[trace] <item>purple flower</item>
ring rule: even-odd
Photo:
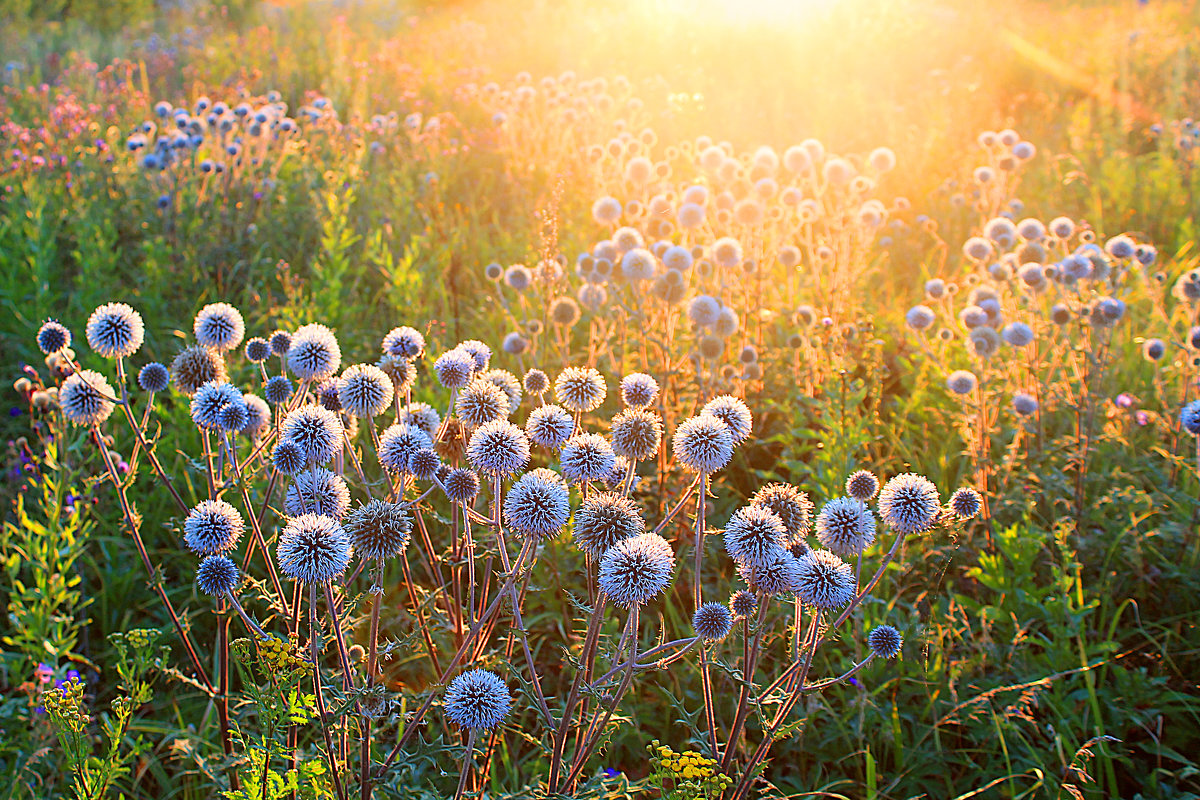
[[[852,676],[853,677],[848,678],[848,683],[856,687],[860,685],[858,679]]]
[[[1127,393],[1120,393],[1115,399],[1115,403],[1119,408],[1126,409],[1131,408],[1135,403],[1133,396]]]
[[[21,408],[14,406],[9,409],[9,417],[16,417],[21,416],[23,412]]]
[[[1135,420],[1139,426],[1144,426],[1150,423],[1150,416],[1148,412],[1144,410],[1139,410],[1135,412]]]
[[[616,778],[622,775],[620,771],[610,767],[604,770],[604,776],[607,778]]]

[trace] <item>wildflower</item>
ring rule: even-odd
[[[112,400],[113,390],[103,375],[92,370],[84,369],[69,376],[59,389],[58,400],[66,419],[76,425],[87,427],[103,423],[111,414],[115,407]]]
[[[293,388],[290,380],[284,376],[280,375],[276,375],[271,377],[264,386],[264,394],[267,401],[274,405],[281,405],[287,402],[290,398],[293,392]]]
[[[280,440],[291,440],[299,446],[306,464],[323,464],[329,462],[341,447],[344,435],[344,428],[338,415],[320,406],[310,404],[299,408],[287,416],[283,421],[280,428]]]
[[[596,200],[592,207],[592,216],[598,223],[608,225],[615,224],[620,218],[622,211],[621,203],[615,198],[606,196]]]
[[[780,517],[764,505],[753,504],[736,510],[724,530],[725,545],[732,558],[741,564],[760,566],[770,562],[787,544],[787,530]]]
[[[411,518],[403,504],[380,500],[373,500],[354,509],[346,518],[344,526],[356,553],[365,559],[385,560],[403,552],[410,542]]]
[[[244,337],[245,329],[243,317],[237,309],[225,302],[208,304],[195,316],[193,328],[197,342],[202,346],[221,351],[228,351],[237,347]]]
[[[961,520],[970,519],[977,515],[982,507],[982,500],[978,492],[970,487],[961,487],[952,494],[948,504],[952,513]]]
[[[1143,344],[1142,353],[1144,358],[1150,361],[1158,361],[1162,359],[1166,352],[1166,346],[1163,340],[1154,338],[1146,340]]]
[[[814,550],[798,560],[799,573],[795,591],[798,597],[807,604],[826,610],[843,607],[854,599],[855,583],[851,568],[833,553],[827,550]]]
[[[243,434],[254,438],[265,431],[270,426],[271,418],[271,412],[269,407],[263,399],[254,394],[246,393],[242,396],[244,406],[246,410],[246,420],[239,430]]]
[[[467,455],[473,467],[477,470],[491,476],[504,476],[514,474],[523,468],[529,461],[529,440],[521,429],[507,420],[495,420],[479,426],[471,435],[467,449]]]
[[[657,534],[647,533],[619,541],[608,549],[601,559],[597,580],[598,586],[614,604],[627,608],[644,603],[665,589],[672,577],[675,565],[675,556],[666,540]]]
[[[417,450],[433,448],[432,438],[422,429],[406,423],[398,423],[390,426],[380,435],[378,456],[381,466],[393,473],[401,473],[407,471],[411,457]]]
[[[904,473],[894,477],[887,482],[880,493],[878,503],[879,513],[885,522],[902,534],[922,532],[929,529],[936,522],[940,506],[937,489],[927,478],[913,473]]]
[[[275,469],[284,474],[290,476],[298,474],[306,465],[304,451],[296,442],[284,439],[278,442],[272,452],[272,462]]]
[[[658,452],[661,443],[662,431],[662,420],[657,414],[639,407],[630,407],[619,413],[612,421],[611,429],[612,449],[619,456],[636,460],[644,460],[650,458]]]
[[[217,430],[225,427],[222,423],[221,414],[226,407],[231,405],[245,407],[241,392],[231,384],[223,382],[209,382],[198,388],[190,404],[191,417],[197,426],[206,430]]]
[[[600,559],[608,549],[618,542],[645,534],[646,524],[636,504],[624,495],[612,493],[601,493],[589,497],[575,513],[572,535],[577,546],[594,560]]]
[[[459,343],[458,347],[469,354],[475,362],[474,371],[481,372],[487,370],[491,355],[491,350],[487,345],[480,341],[476,340],[467,340]]]
[[[777,550],[767,559],[757,565],[743,564],[738,565],[738,572],[751,587],[768,595],[784,594],[796,591],[800,578],[800,562],[794,554],[787,550]]]
[[[454,678],[447,687],[444,698],[444,706],[447,719],[455,725],[469,730],[490,729],[501,723],[511,710],[511,698],[505,685],[494,672],[477,669],[465,672]]]
[[[335,335],[328,327],[318,323],[313,323],[300,327],[292,337],[287,353],[288,365],[292,372],[304,380],[324,380],[333,376],[341,364],[341,351]]]
[[[189,549],[198,554],[220,554],[230,551],[235,547],[245,530],[245,522],[236,508],[222,500],[205,500],[196,505],[188,514],[184,522],[184,542]]]
[[[1037,400],[1034,396],[1024,393],[1014,393],[1012,400],[1013,408],[1017,415],[1022,416],[1029,416],[1037,412],[1039,405]]]
[[[323,584],[344,571],[351,559],[351,544],[350,537],[338,522],[331,517],[313,514],[306,514],[290,519],[280,537],[277,549],[278,564],[285,575],[306,584]]]
[[[458,393],[456,400],[456,413],[469,427],[477,427],[491,421],[507,417],[510,405],[507,397],[502,389],[490,381],[476,378]]]
[[[522,389],[521,384],[511,372],[503,369],[490,369],[479,374],[478,379],[490,382],[504,393],[507,399],[508,409],[502,416],[509,416],[519,408],[522,396]]]
[[[903,642],[901,634],[893,627],[889,625],[880,625],[873,629],[868,636],[868,646],[874,655],[886,659],[894,658],[900,652]]]
[[[369,418],[382,414],[392,403],[394,389],[392,379],[380,368],[367,364],[356,364],[347,368],[337,382],[337,393],[342,406],[348,414],[361,418]]]
[[[36,337],[37,345],[42,352],[47,355],[55,354],[70,346],[71,340],[70,330],[55,320],[48,320],[40,327]]]
[[[138,385],[145,391],[154,393],[164,391],[169,387],[170,374],[165,366],[157,362],[150,362],[140,369],[137,378]]]
[[[1184,406],[1180,414],[1180,424],[1186,432],[1194,436],[1200,436],[1200,400],[1194,400]]]
[[[343,478],[324,468],[301,471],[287,490],[285,497],[285,510],[288,516],[299,516],[305,513],[313,513],[336,518],[344,516],[350,505],[350,495],[349,490]]]
[[[562,446],[574,432],[575,424],[573,417],[559,405],[544,405],[533,410],[528,417],[525,430],[529,438],[534,444],[552,449],[556,449]]]
[[[877,477],[868,471],[864,470],[858,470],[849,476],[845,484],[846,492],[851,497],[866,502],[875,496],[879,488],[879,482]]]
[[[524,291],[531,285],[533,278],[532,272],[523,264],[515,264],[510,266],[505,270],[504,277],[505,283],[511,288],[519,292]]]
[[[714,334],[723,339],[727,339],[737,332],[740,327],[740,321],[735,311],[729,307],[722,307],[717,316],[712,328]]]
[[[947,387],[954,393],[960,395],[966,395],[974,392],[977,385],[977,377],[972,373],[965,370],[956,370],[949,375],[946,382]]]
[[[694,630],[704,641],[711,642],[720,641],[728,635],[732,626],[733,618],[730,610],[723,603],[709,602],[700,606],[694,613],[692,622]]]
[[[223,357],[219,352],[198,345],[186,348],[177,355],[172,363],[171,374],[177,389],[185,395],[193,395],[204,383],[225,381],[227,373]]]
[[[404,408],[400,416],[400,422],[424,431],[432,439],[440,427],[441,421],[439,413],[426,403],[413,403]]]
[[[716,321],[721,309],[720,303],[713,297],[706,295],[697,295],[690,303],[688,309],[688,317],[696,324],[702,327],[712,326]]]
[[[382,339],[382,353],[406,359],[416,358],[423,354],[425,347],[425,339],[420,332],[409,326],[401,326],[393,329]]]
[[[144,325],[140,314],[128,305],[121,303],[108,303],[97,308],[90,316],[86,326],[86,336],[90,347],[98,354],[106,358],[126,358],[134,354],[142,345],[144,338]]]
[[[446,496],[451,502],[466,503],[474,499],[478,493],[480,486],[478,475],[473,471],[463,468],[457,468],[451,470],[443,480],[443,485]]]
[[[753,593],[746,590],[738,590],[732,594],[729,603],[730,610],[734,618],[739,619],[743,619],[750,616],[757,610],[758,602]]]
[[[527,371],[523,380],[524,388],[528,393],[539,397],[547,391],[549,387],[549,379],[547,375],[544,371],[535,368]]]
[[[568,410],[576,413],[593,411],[601,405],[606,395],[606,388],[603,378],[597,369],[589,367],[568,367],[558,377],[555,382],[555,394],[560,403]]]
[[[1001,333],[1002,338],[1010,345],[1016,347],[1024,347],[1033,342],[1034,336],[1034,332],[1028,325],[1022,322],[1013,322],[1004,327]]]
[[[730,431],[734,445],[740,444],[748,438],[752,429],[752,416],[749,408],[741,399],[728,395],[723,395],[710,400],[702,409],[702,414],[718,418],[727,425]]]
[[[278,357],[283,357],[287,355],[290,349],[292,341],[292,336],[288,331],[278,330],[270,335],[269,342],[272,354]]]
[[[442,465],[441,459],[435,450],[431,448],[421,448],[410,453],[408,464],[408,471],[418,480],[429,480],[437,474]]]
[[[504,500],[503,511],[505,521],[515,530],[524,536],[535,540],[556,535],[566,523],[570,513],[568,490],[561,477],[549,469],[536,469],[525,474],[513,484]]]
[[[239,570],[229,558],[223,555],[209,555],[202,559],[196,574],[196,584],[202,593],[216,597],[221,597],[233,591],[238,585],[240,578]]]
[[[468,352],[460,347],[448,351],[437,358],[433,366],[436,375],[440,383],[445,387],[454,389],[466,387],[473,376],[476,365],[474,357]]]
[[[641,408],[653,405],[659,393],[659,383],[651,376],[644,373],[630,373],[623,378],[620,384],[620,390],[623,403],[632,408]]]
[[[676,459],[686,468],[692,471],[708,474],[719,470],[728,464],[732,456],[733,444],[733,435],[728,425],[716,416],[703,414],[681,423],[673,436],[673,448]]]
[[[812,521],[813,505],[807,494],[793,486],[782,483],[771,483],[760,488],[751,499],[751,504],[765,507],[775,514],[783,524],[789,536],[793,539],[800,539],[807,535]]]
[[[831,500],[824,505],[816,520],[816,532],[818,541],[832,552],[843,557],[858,556],[874,542],[876,534],[874,516],[862,500],[852,497],[843,497]]]
[[[627,280],[650,280],[654,278],[657,268],[657,260],[651,252],[643,248],[635,248],[626,252],[622,257],[620,266],[622,274]]]
[[[262,363],[268,359],[271,353],[270,345],[266,340],[260,337],[253,337],[247,341],[244,349],[244,353],[248,361],[252,363]]]
[[[611,445],[604,437],[593,433],[575,434],[563,444],[560,454],[561,469],[566,480],[576,483],[584,483],[590,481],[602,480],[612,471],[615,461],[615,455]]]

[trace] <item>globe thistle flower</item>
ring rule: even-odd
[[[471,355],[475,363],[474,371],[479,372],[487,370],[492,352],[490,348],[484,343],[478,340],[467,340],[460,343],[457,347]]]
[[[722,237],[713,243],[711,250],[713,259],[720,267],[731,268],[740,265],[743,259],[743,251],[740,243],[732,237]]]
[[[202,346],[221,351],[230,351],[237,347],[244,337],[245,329],[243,317],[237,309],[226,303],[220,302],[207,305],[201,309],[194,319],[193,329],[198,343]]]
[[[431,448],[420,448],[409,455],[408,470],[417,480],[429,480],[436,476],[442,465],[441,459],[435,450]]]
[[[337,394],[343,409],[350,415],[361,418],[375,417],[383,413],[392,403],[394,389],[392,379],[380,368],[367,364],[357,364],[348,367],[337,381]]]
[[[835,554],[827,550],[814,550],[798,560],[799,568],[798,580],[795,590],[798,597],[805,603],[820,609],[828,610],[842,607],[850,603],[855,597],[855,581],[851,567],[845,563]]]
[[[113,391],[104,376],[92,370],[84,369],[69,376],[64,382],[59,390],[59,403],[66,418],[75,425],[87,427],[103,423],[114,411]]]
[[[217,429],[229,433],[240,433],[249,420],[249,413],[243,400],[239,398],[239,402],[228,403],[221,407],[216,416]]]
[[[752,588],[768,595],[779,595],[795,592],[800,580],[800,560],[788,550],[780,549],[772,553],[770,557],[757,564],[738,564],[738,573]]]
[[[1012,402],[1013,408],[1016,414],[1020,416],[1029,416],[1037,412],[1039,405],[1037,400],[1034,396],[1024,393],[1017,393],[1013,395]]]
[[[555,394],[560,403],[568,410],[576,413],[593,411],[601,405],[606,395],[606,387],[602,376],[597,369],[589,367],[568,367],[558,377],[555,382]]]
[[[697,635],[706,642],[715,642],[720,641],[727,637],[732,627],[733,616],[729,608],[720,603],[708,602],[700,606],[694,613],[692,623]]]
[[[1105,251],[1114,258],[1121,259],[1126,259],[1132,257],[1135,253],[1136,249],[1136,245],[1130,237],[1123,235],[1119,235],[1109,239],[1105,245]]]
[[[1173,285],[1171,295],[1182,302],[1195,303],[1200,300],[1200,270],[1191,270],[1180,275]]]
[[[394,395],[399,396],[404,394],[415,384],[417,376],[416,368],[411,360],[389,354],[383,354],[375,365],[390,378],[393,387]]]
[[[646,532],[646,524],[636,503],[622,494],[610,493],[599,493],[588,498],[575,513],[572,534],[576,545],[593,560],[599,560],[609,548],[621,541],[639,536]]]
[[[253,337],[247,341],[244,349],[244,353],[248,361],[258,364],[267,360],[271,354],[270,344],[264,339],[260,337]]]
[[[335,335],[328,327],[318,323],[313,323],[300,327],[292,337],[287,355],[289,369],[302,380],[325,380],[333,377],[341,363],[341,351]]]
[[[145,391],[155,393],[164,391],[169,387],[170,373],[165,366],[157,362],[150,362],[140,369],[137,378],[138,385]]]
[[[297,443],[287,439],[277,442],[272,452],[272,461],[274,468],[284,475],[294,476],[306,467],[304,451]]]
[[[640,407],[630,407],[620,412],[612,421],[611,430],[612,449],[616,455],[635,460],[645,460],[651,458],[659,451],[662,435],[662,420],[657,414]]]
[[[752,418],[751,411],[741,399],[728,395],[722,395],[715,398],[706,403],[702,410],[701,414],[718,418],[728,426],[735,446],[748,439],[752,429]]]
[[[650,375],[643,373],[630,373],[623,378],[620,384],[620,391],[623,402],[631,408],[642,408],[652,405],[657,398],[660,388],[658,382]]]
[[[922,331],[931,327],[936,320],[936,315],[931,309],[924,305],[918,305],[911,308],[906,314],[906,322],[912,330]]]
[[[477,669],[465,672],[454,678],[447,687],[444,698],[445,717],[456,726],[469,730],[491,729],[500,724],[511,710],[511,697],[502,680],[493,672]]]
[[[523,380],[525,391],[532,395],[540,397],[549,389],[549,380],[548,376],[544,371],[535,368],[527,371]]]
[[[184,543],[193,552],[204,555],[221,554],[233,549],[245,531],[245,521],[235,507],[222,500],[205,500],[196,505],[188,514],[184,522]]]
[[[467,457],[474,468],[485,475],[500,477],[514,474],[524,468],[530,457],[529,439],[521,429],[507,420],[496,420],[486,423],[475,429],[470,438],[467,449]]]
[[[456,389],[466,387],[473,377],[476,366],[476,361],[470,353],[458,347],[444,353],[435,360],[433,367],[436,375],[440,383],[447,388]]]
[[[509,409],[508,398],[502,389],[489,381],[477,378],[473,380],[457,394],[456,403],[457,416],[470,427],[477,427],[485,423],[506,417]]]
[[[595,201],[592,207],[592,215],[594,220],[603,225],[610,225],[615,224],[620,218],[622,211],[621,203],[616,199],[609,196],[599,198]]]
[[[240,574],[236,565],[227,557],[223,555],[207,555],[201,562],[197,569],[196,578],[197,588],[204,594],[215,597],[222,597],[232,592],[237,586],[240,580]]]
[[[529,288],[533,280],[533,274],[524,264],[515,264],[508,267],[504,273],[504,282],[511,288],[518,292],[522,292]]]
[[[514,331],[506,334],[502,342],[502,350],[511,355],[520,355],[524,353],[528,350],[530,343],[521,333]]]
[[[305,514],[290,519],[279,539],[277,550],[277,557],[280,568],[285,575],[307,585],[326,583],[345,570],[351,560],[351,539],[339,523],[331,517],[313,514]]]
[[[1180,413],[1180,423],[1183,429],[1192,436],[1200,436],[1200,400],[1194,400],[1183,407]]]
[[[499,263],[493,262],[485,266],[484,271],[485,277],[489,280],[494,281],[499,281],[503,276],[504,271],[502,266]]]
[[[867,645],[874,655],[881,658],[890,659],[898,655],[902,647],[903,640],[901,635],[897,629],[889,625],[880,625],[873,629],[868,635]]]
[[[479,476],[474,472],[464,468],[457,468],[451,470],[442,481],[445,493],[450,502],[469,503],[477,496],[480,486]]]
[[[287,490],[285,497],[285,511],[288,516],[299,516],[306,513],[313,513],[341,519],[350,506],[350,495],[349,490],[343,478],[324,468],[319,468],[314,470],[305,470],[299,473]]]
[[[752,592],[745,590],[738,590],[731,595],[729,602],[729,608],[732,614],[735,619],[743,619],[751,616],[757,611],[758,605],[757,599]]]
[[[544,405],[533,410],[528,417],[525,430],[529,438],[534,444],[551,449],[558,449],[570,438],[575,428],[574,418],[565,409],[556,405]]]
[[[1004,327],[1001,333],[1002,338],[1010,345],[1016,347],[1024,347],[1030,344],[1034,339],[1034,332],[1030,326],[1022,322],[1013,322]]]
[[[657,260],[651,251],[639,247],[626,251],[622,257],[620,265],[622,275],[628,280],[650,280],[654,278],[657,268]]]
[[[502,369],[491,369],[479,374],[478,379],[490,382],[505,393],[508,403],[508,410],[503,416],[509,416],[519,408],[522,397],[522,389],[520,381],[509,371]]]
[[[144,325],[140,314],[127,304],[121,303],[108,303],[98,307],[89,317],[85,330],[87,340],[93,351],[105,358],[127,358],[135,353],[142,345],[144,338]]]
[[[54,320],[47,320],[39,329],[36,338],[37,345],[44,354],[51,355],[58,353],[71,345],[71,333],[66,327]]]
[[[392,473],[402,473],[408,470],[410,458],[417,450],[433,448],[433,440],[423,429],[404,423],[398,423],[390,426],[380,435],[378,456],[381,466]]]
[[[1147,340],[1143,343],[1142,350],[1143,357],[1147,360],[1154,362],[1161,360],[1164,356],[1166,352],[1166,346],[1162,339],[1153,338]]]
[[[770,483],[759,489],[751,498],[751,504],[764,507],[774,513],[781,521],[791,539],[801,539],[807,535],[812,523],[814,506],[806,493],[791,485],[782,483]]]
[[[269,343],[272,354],[278,357],[286,357],[291,347],[292,337],[291,333],[283,330],[276,330],[269,338]]]
[[[220,416],[223,409],[230,405],[245,406],[241,392],[231,384],[223,382],[209,382],[198,388],[191,401],[190,408],[191,416],[196,425],[202,429],[215,431],[224,427]]]
[[[873,514],[867,507],[864,501],[853,497],[843,497],[831,500],[824,505],[816,520],[816,532],[818,541],[832,552],[844,558],[861,555],[876,539],[876,526]]]
[[[563,444],[560,453],[560,462],[563,475],[571,483],[584,483],[590,481],[603,481],[615,467],[615,454],[610,443],[602,436],[592,433],[581,433],[573,436]]]
[[[740,328],[740,321],[735,311],[729,307],[722,307],[718,313],[717,318],[712,327],[713,333],[717,336],[723,339],[727,339],[735,334]]]
[[[879,495],[878,510],[884,522],[902,534],[916,533],[928,530],[937,521],[940,504],[937,488],[925,477],[912,473],[903,473],[892,478],[884,486]]]
[[[426,343],[423,335],[414,328],[407,326],[401,326],[392,329],[382,340],[382,353],[406,359],[415,359],[424,353]]]
[[[681,423],[676,430],[673,439],[673,450],[675,458],[688,470],[708,474],[716,471],[727,465],[732,457],[733,445],[733,435],[728,425],[716,416],[703,414]]]
[[[699,295],[691,300],[688,309],[688,318],[697,325],[703,327],[707,327],[716,323],[722,305],[714,298],[708,295]]]
[[[293,440],[300,448],[306,464],[323,464],[329,462],[341,448],[344,436],[344,428],[340,418],[337,414],[317,405],[309,405],[300,407],[288,415],[282,422],[280,429],[280,440]]]
[[[566,523],[570,513],[568,489],[560,476],[551,470],[539,468],[526,473],[511,486],[504,500],[503,507],[504,520],[523,537],[536,540],[555,536]]]
[[[332,412],[339,412],[344,410],[339,396],[337,378],[332,378],[328,380],[323,381],[314,387],[313,392],[320,406]]]
[[[605,552],[600,562],[597,580],[598,587],[617,606],[628,608],[644,603],[664,590],[671,580],[675,565],[675,556],[666,540],[654,533],[646,533],[617,542]]]
[[[869,471],[859,470],[849,476],[845,485],[846,492],[851,497],[864,502],[868,501],[873,498],[879,489],[879,482],[877,477]]]
[[[404,552],[411,539],[411,518],[403,504],[380,500],[373,500],[350,511],[345,521],[344,528],[349,537],[355,552],[364,559],[386,560]]]
[[[954,492],[949,501],[948,505],[952,513],[961,520],[965,520],[975,517],[980,511],[982,507],[982,500],[978,492],[970,487],[961,487]]]
[[[246,413],[246,422],[237,430],[248,437],[257,437],[268,429],[272,418],[270,408],[263,399],[254,394],[246,393],[241,396]]]
[[[293,391],[292,383],[287,377],[280,375],[270,377],[264,387],[264,394],[267,401],[273,405],[280,405],[284,404],[291,398]]]
[[[423,431],[432,439],[436,434],[441,424],[440,414],[428,404],[422,403],[413,403],[402,410],[400,417],[400,422],[407,425],[418,428]]]
[[[764,505],[753,504],[739,509],[732,515],[724,531],[724,542],[731,557],[741,565],[762,566],[772,562],[777,553],[787,546],[787,530],[779,516]]]
[[[956,370],[947,377],[946,385],[954,394],[963,395],[971,394],[975,389],[977,385],[977,379],[974,374],[966,370]]]

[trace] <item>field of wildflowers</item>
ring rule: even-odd
[[[0,674],[0,797],[37,799],[530,798],[1200,798],[1200,252],[1196,244],[1200,10],[1194,2],[1013,3],[811,0],[418,3],[405,0],[13,3],[0,36],[0,362],[5,366]]]

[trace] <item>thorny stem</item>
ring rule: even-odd
[[[591,655],[595,650],[599,635],[604,610],[607,604],[607,597],[601,593],[590,617],[580,659],[580,669],[576,672],[555,736],[549,778],[549,790],[551,794],[558,790],[558,779],[568,730],[572,718],[575,705],[578,701],[583,677],[583,666],[589,663]]]
[[[312,662],[314,693],[322,732],[326,747],[326,758],[334,788],[339,800],[346,800],[346,796],[340,780],[338,767],[335,757],[332,738],[329,728],[329,721],[322,690],[321,677],[319,634],[317,607],[317,584],[310,584],[309,593],[310,651]],[[337,614],[331,607],[330,614]]]

